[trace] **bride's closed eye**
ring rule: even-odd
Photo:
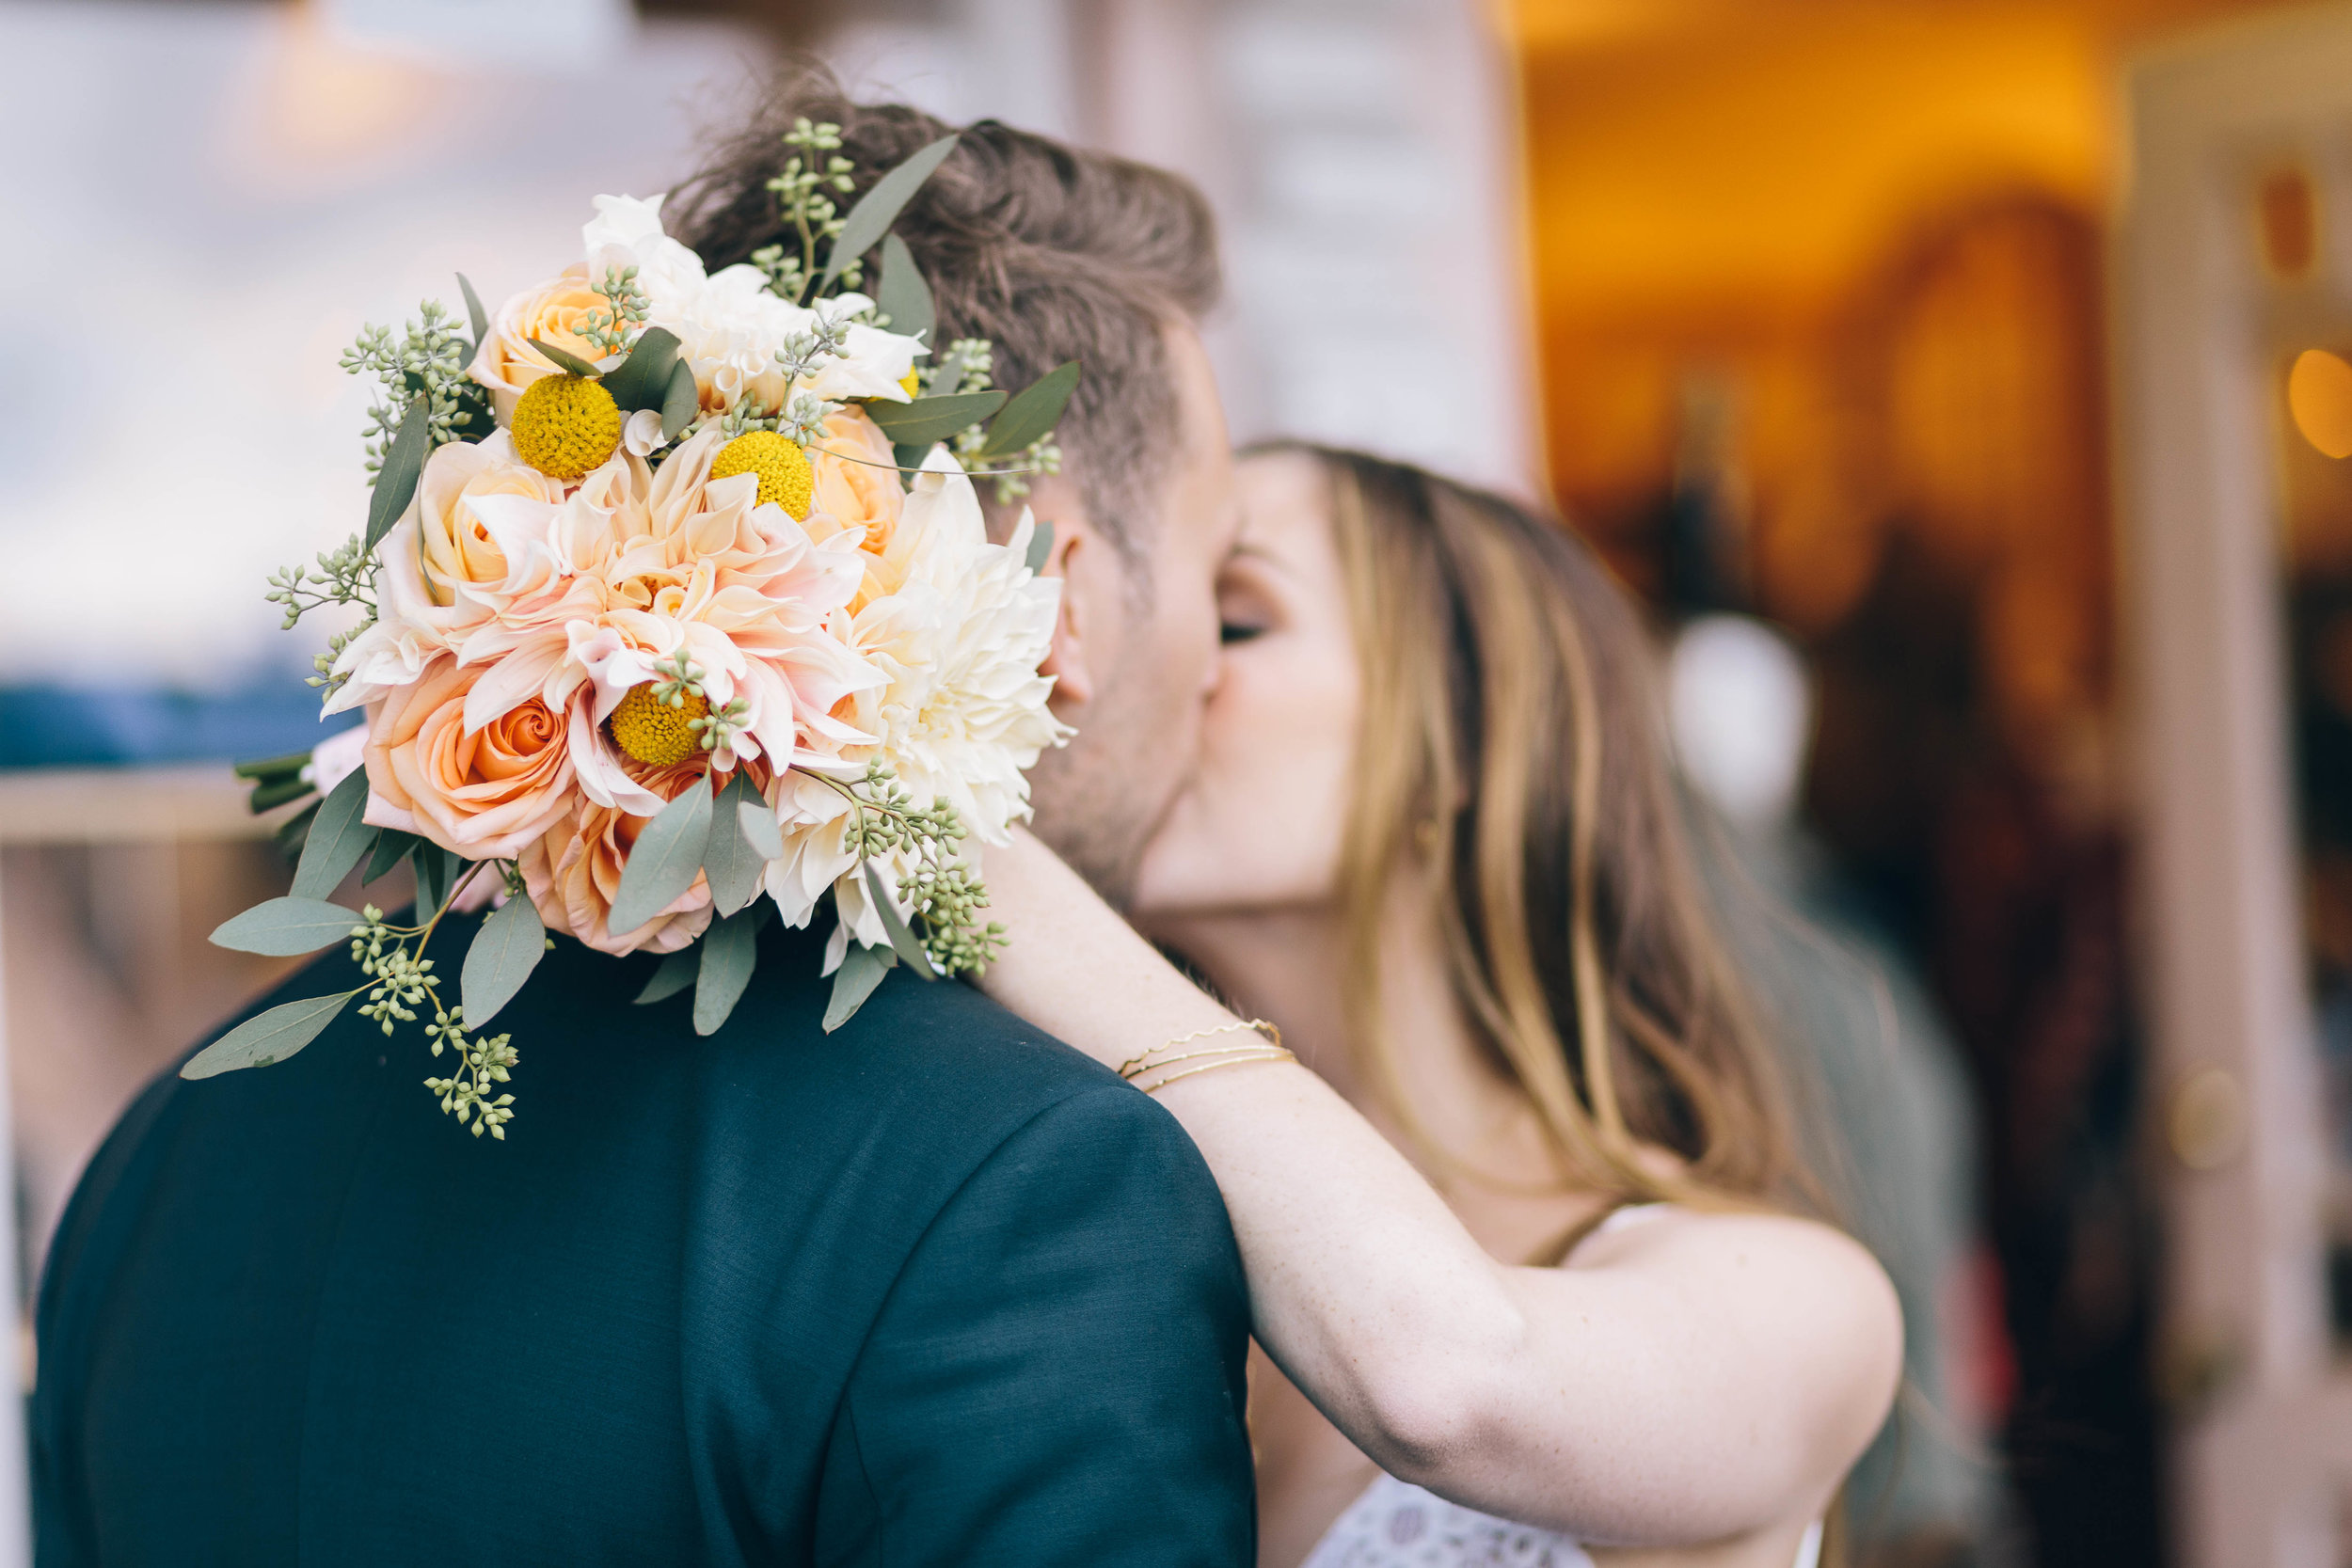
[[[1217,597],[1220,644],[1229,647],[1254,641],[1278,628],[1280,618],[1279,603],[1270,584],[1265,581],[1266,564],[1244,550],[1228,562],[1217,582]]]
[[[1220,622],[1219,634],[1220,645],[1230,646],[1251,641],[1263,635],[1267,628],[1262,625],[1223,617]]]

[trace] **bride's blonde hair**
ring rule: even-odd
[[[1459,1165],[1456,1152],[1434,1147],[1404,1090],[1396,1042],[1379,1016],[1379,930],[1400,872],[1417,862],[1430,879],[1454,990],[1482,1038],[1539,1116],[1568,1182],[1625,1200],[1791,1203],[1807,1188],[1794,1155],[1784,1079],[1738,969],[1716,929],[1670,767],[1645,627],[1587,546],[1558,522],[1422,470],[1351,451],[1301,444],[1276,448],[1311,457],[1326,475],[1365,684],[1356,780],[1340,875],[1350,974],[1350,1030],[1388,1106],[1430,1156]]]

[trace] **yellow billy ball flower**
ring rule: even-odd
[[[714,480],[750,472],[759,476],[757,504],[775,502],[796,520],[805,520],[811,509],[814,479],[812,467],[803,450],[789,438],[773,432],[753,431],[734,438],[716,453],[709,473]]]
[[[607,461],[621,442],[624,420],[612,395],[596,381],[573,375],[548,375],[532,382],[517,399],[509,430],[517,452],[525,462],[545,474],[566,483],[579,480]]]
[[[912,369],[905,376],[901,378],[899,384],[911,400],[916,396],[919,390],[919,372]]]
[[[682,706],[672,707],[654,696],[654,682],[644,682],[628,689],[608,720],[612,739],[627,755],[656,768],[674,766],[691,759],[699,748],[699,740],[690,722],[708,715],[708,703],[701,696],[684,693]]]

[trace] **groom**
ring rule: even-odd
[[[893,975],[846,1028],[824,1037],[817,938],[771,927],[754,987],[719,1034],[697,1039],[683,1001],[632,1008],[651,961],[614,962],[563,941],[503,1016],[532,1064],[532,1119],[503,1145],[470,1137],[431,1110],[419,1049],[349,1014],[292,1061],[194,1083],[165,1076],[135,1103],[94,1161],[56,1239],[41,1288],[34,1426],[40,1563],[624,1564],[1245,1564],[1254,1557],[1242,1272],[1216,1187],[1182,1131],[1149,1100],[962,987]],[[988,337],[1004,384],[1078,357],[1086,376],[1060,429],[1065,471],[1037,488],[1067,593],[1050,667],[1078,739],[1038,768],[1039,829],[1115,895],[1188,759],[1217,638],[1211,579],[1234,529],[1222,416],[1193,325],[1218,284],[1210,221],[1198,196],[1175,177],[986,123],[975,127],[898,224],[937,293],[942,338]],[[823,82],[792,84],[673,207],[684,238],[722,266],[778,238],[769,193],[794,114],[839,123],[861,185],[946,129],[912,109],[851,105]],[[271,1001],[323,990],[316,973]]]

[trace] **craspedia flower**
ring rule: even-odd
[[[713,481],[751,472],[760,479],[756,504],[776,503],[797,521],[806,519],[811,507],[814,483],[813,469],[803,449],[788,438],[773,432],[753,431],[729,441],[715,456],[709,473]]]
[[[611,394],[596,381],[574,375],[552,375],[534,380],[516,401],[509,431],[517,453],[533,467],[554,479],[575,482],[608,461],[622,440],[623,418]]]
[[[899,384],[911,401],[917,395],[919,388],[919,372],[911,369],[905,376],[901,378]]]
[[[617,704],[608,721],[613,740],[628,756],[655,768],[675,766],[692,758],[700,744],[691,723],[708,715],[707,700],[690,692],[683,694],[683,705],[674,707],[655,697],[652,681],[633,686]]]

